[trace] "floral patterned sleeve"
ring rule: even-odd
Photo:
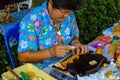
[[[68,21],[66,23],[68,24],[66,25],[65,26],[64,32],[65,38],[63,41],[64,44],[71,44],[69,43],[73,40],[74,36],[80,37],[79,36],[79,31],[78,27],[74,13],[71,13],[69,17],[66,19]]]
[[[75,36],[79,37],[80,35],[80,34],[76,20],[75,14],[73,12],[72,19],[72,27],[73,25],[71,32],[73,36]]]
[[[37,37],[37,33],[36,35],[37,31],[36,33],[37,26],[40,26],[39,23],[40,18],[36,16],[38,16],[38,15],[36,11],[34,9],[33,11],[31,10],[23,19],[20,24],[20,33],[19,37],[18,52],[20,53],[30,50],[38,50],[38,46],[37,41],[38,43],[37,39],[38,41]]]

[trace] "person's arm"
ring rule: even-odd
[[[45,50],[33,51],[28,51],[21,53],[18,54],[18,60],[21,62],[36,62],[47,59],[51,57],[55,57],[53,56],[59,57],[63,57],[71,50],[68,46],[64,45],[54,45],[56,46],[52,46],[51,48]]]
[[[71,32],[74,36],[71,42],[70,43],[71,46],[76,46],[75,50],[73,50],[73,54],[83,54],[88,52],[89,51],[88,46],[81,43],[79,39],[79,32],[78,27],[75,16],[74,14],[73,16],[72,20],[73,18],[72,22],[74,23],[73,26],[72,32]],[[73,32],[73,30],[74,30],[74,31]]]
[[[42,15],[38,17],[36,16],[39,15],[40,15],[38,11],[38,10],[37,6],[36,8],[32,9],[32,11],[31,11],[25,16],[24,17],[21,22],[20,24],[19,37],[18,52],[18,60],[21,62],[35,62],[45,59],[50,58],[51,56],[49,53],[48,49],[44,50],[37,51],[39,50],[38,42],[37,44],[38,39],[37,30],[36,31],[37,27],[35,24],[36,20],[37,20],[41,21],[41,17]],[[34,14],[34,18],[30,15],[33,15]]]
[[[72,46],[76,45],[80,45],[81,43],[79,40],[78,36],[76,35],[75,35],[70,44],[70,45],[74,45]]]
[[[73,54],[79,54],[77,55],[88,53],[89,50],[87,45],[81,44],[81,42],[80,42],[78,37],[76,36],[75,35],[73,39],[70,44],[70,45],[75,46],[76,46],[75,50],[73,50]]]
[[[21,62],[37,62],[41,60],[47,59],[51,57],[52,57],[52,56],[47,48],[46,50],[34,51],[28,51],[21,53],[18,54],[18,60]]]

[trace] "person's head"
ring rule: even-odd
[[[48,0],[48,2],[51,1],[52,3],[52,7],[56,9],[69,10],[75,11],[76,10],[80,9],[82,5],[84,0]]]
[[[48,0],[47,6],[48,4],[48,10],[52,19],[57,22],[60,22],[61,21],[66,17],[73,11],[80,9],[81,6],[84,0]]]

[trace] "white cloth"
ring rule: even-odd
[[[109,78],[105,77],[105,73],[110,70],[115,71],[117,71],[118,70],[116,66],[112,64],[110,64],[110,66],[109,64],[107,68],[103,68],[103,67],[97,72],[93,74],[88,75],[90,76],[85,76],[83,77],[77,76],[78,80],[109,80],[107,79]],[[109,53],[108,55],[108,49],[109,45],[106,45],[104,49],[103,50],[103,55],[109,60],[113,58],[113,55],[112,57]],[[116,78],[116,80],[117,80],[117,79]]]

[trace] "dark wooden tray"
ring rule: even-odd
[[[73,75],[79,74],[81,76],[89,75],[89,74],[97,72],[101,67],[103,64],[103,63],[107,62],[106,56],[105,58],[103,55],[96,54],[92,54],[88,53],[88,54],[81,55],[79,59],[73,62],[72,64],[68,64],[67,67],[69,72]],[[95,60],[97,63],[94,65],[90,65],[89,62],[93,60]]]

